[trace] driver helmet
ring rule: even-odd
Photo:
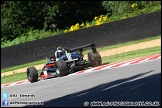
[[[63,50],[62,46],[58,46],[57,49],[58,50],[62,50],[63,52]]]
[[[57,49],[57,57],[60,57],[64,55],[65,53],[64,49],[60,46],[58,46]]]

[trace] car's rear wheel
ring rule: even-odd
[[[38,81],[38,73],[35,67],[28,67],[27,70],[27,76],[28,80],[32,83]]]
[[[66,62],[63,60],[59,60],[55,62],[55,66],[57,75],[60,77],[64,76],[68,74],[69,74],[68,68]]]
[[[92,67],[100,66],[102,63],[102,59],[98,51],[97,53],[90,52],[88,54],[88,60],[91,64]]]

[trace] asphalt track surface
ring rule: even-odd
[[[3,88],[1,88],[2,92],[7,92],[10,94],[18,94],[22,93],[27,94],[34,94],[37,96],[34,98],[8,98],[9,101],[40,101],[44,102],[44,105],[39,105],[39,107],[66,107],[79,107],[90,106],[92,102],[111,102],[115,101],[119,102],[123,101],[124,102],[142,102],[140,101],[147,102],[157,102],[160,106],[161,104],[161,59],[157,59],[155,60],[146,62],[128,66],[111,69],[103,70],[94,72],[84,73],[83,74],[67,76],[59,78],[55,78],[36,82],[37,83],[31,83],[23,84],[18,86],[14,86]],[[26,106],[24,105],[9,105],[17,107],[21,106]]]

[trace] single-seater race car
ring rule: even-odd
[[[78,47],[72,49],[66,50],[64,55],[62,55],[56,59],[56,57],[54,56],[49,59],[42,69],[40,73],[39,73],[35,67],[28,67],[27,70],[27,76],[28,80],[32,83],[42,79],[45,79],[53,77],[62,77],[68,75],[68,74],[76,72],[84,69],[89,67],[93,67],[100,66],[102,64],[102,60],[100,55],[98,51],[97,52],[96,47],[94,43],[89,43],[91,44],[88,44]],[[92,51],[88,53],[88,60],[84,60],[83,57],[83,53],[82,53],[84,48],[89,48],[87,47],[91,47]],[[41,75],[38,75],[39,74]]]

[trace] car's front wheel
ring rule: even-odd
[[[38,73],[35,67],[28,67],[27,70],[27,76],[28,80],[32,83],[38,81]]]

